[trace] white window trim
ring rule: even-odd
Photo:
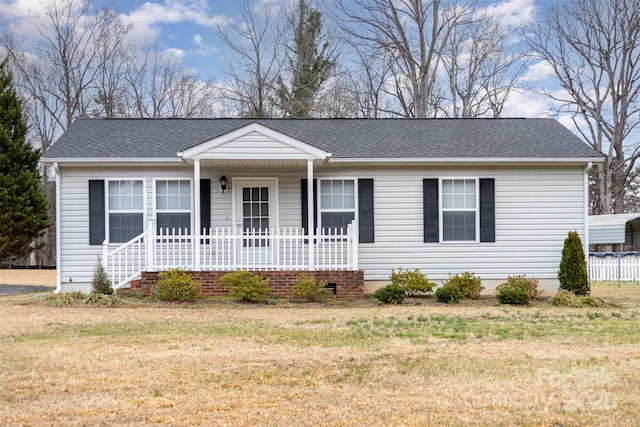
[[[122,210],[112,211],[109,198],[109,182],[132,181],[142,181],[142,203],[143,227],[142,232],[147,231],[146,217],[147,219],[147,183],[145,177],[118,177],[116,178],[109,178],[104,180],[105,190],[104,189],[105,199],[105,235],[110,243],[112,242],[110,234],[110,213],[140,213],[140,210]]]
[[[480,202],[479,177],[462,177],[456,176],[454,177],[442,177],[438,178],[439,182],[438,195],[438,210],[439,242],[442,244],[474,243],[480,243]],[[475,240],[444,240],[443,225],[444,210],[443,205],[443,181],[467,180],[471,180],[475,181],[475,186],[476,190],[475,195]],[[472,209],[449,208],[451,209],[446,209],[447,212],[467,212]]]
[[[183,177],[159,177],[153,178],[152,195],[153,217],[157,225],[157,213],[190,213],[190,228],[193,229],[194,225],[195,206],[194,193],[195,192],[193,178]],[[184,209],[157,209],[157,181],[190,181],[190,207],[188,210]]]
[[[350,180],[354,182],[354,206],[353,210],[354,214],[354,220],[358,221],[358,214],[359,210],[358,201],[358,178],[351,176],[344,177],[342,176],[330,177],[318,177],[317,192],[316,196],[317,200],[317,213],[318,229],[322,230],[323,226],[322,221],[322,213],[341,212],[349,212],[352,210],[347,208],[337,209],[331,208],[323,209],[321,201],[321,181],[335,181],[342,180],[340,181]]]

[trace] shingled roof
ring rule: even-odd
[[[177,153],[252,123],[257,123],[305,143],[332,153],[331,159],[519,159],[598,160],[602,156],[554,119],[537,119],[77,119],[67,130],[43,155],[43,161],[50,162],[60,159],[129,159],[134,158],[177,159]]]

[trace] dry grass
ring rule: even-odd
[[[13,269],[0,269],[0,285],[23,285],[56,286],[56,270],[35,270]]]
[[[371,303],[348,306],[289,305],[267,306],[145,304],[111,308],[91,306],[49,307],[29,296],[1,297],[0,305],[0,425],[345,425],[640,425],[640,284],[594,285],[594,294],[618,306],[572,309],[552,307],[542,302],[523,308],[499,306],[490,301],[483,304],[446,306],[429,301],[424,304],[382,308]]]

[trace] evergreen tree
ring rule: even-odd
[[[26,141],[27,126],[23,120],[21,102],[14,89],[12,73],[8,69],[8,60],[4,59],[0,64],[0,259],[8,259],[27,256],[30,252],[43,246],[34,242],[42,235],[49,222],[47,211],[47,201],[40,188],[39,160],[42,153]]]
[[[112,286],[111,281],[105,268],[103,264],[100,256],[98,256],[98,260],[92,281],[92,292],[99,294],[107,294],[109,295],[114,293]]]
[[[287,86],[281,76],[279,80],[279,87],[277,95],[280,107],[286,117],[310,117],[314,102],[323,84],[329,77],[336,64],[332,54],[329,42],[321,42],[322,36],[322,12],[312,8],[305,0],[300,0],[296,14],[297,22],[294,32],[294,45],[289,47],[292,53],[292,57],[289,62],[291,77],[291,83]]]
[[[585,255],[581,239],[576,231],[570,231],[564,242],[564,246],[562,252],[562,256],[558,276],[560,284],[560,288],[570,291],[578,295],[585,295],[589,293],[589,288]]]

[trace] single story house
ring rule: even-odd
[[[480,276],[489,291],[510,275],[524,274],[536,277],[549,292],[557,288],[557,273],[564,239],[570,230],[577,230],[585,242],[588,237],[587,173],[593,162],[602,161],[601,156],[554,119],[77,119],[44,154],[42,162],[55,168],[57,195],[57,291],[90,291],[92,278],[100,255],[116,288],[125,287],[149,273],[177,266],[199,273],[209,288],[221,272],[246,269],[290,277],[290,273],[311,272],[336,283],[338,293],[354,279],[368,293],[387,280],[393,268],[418,269],[437,282],[454,273],[470,271]]]

